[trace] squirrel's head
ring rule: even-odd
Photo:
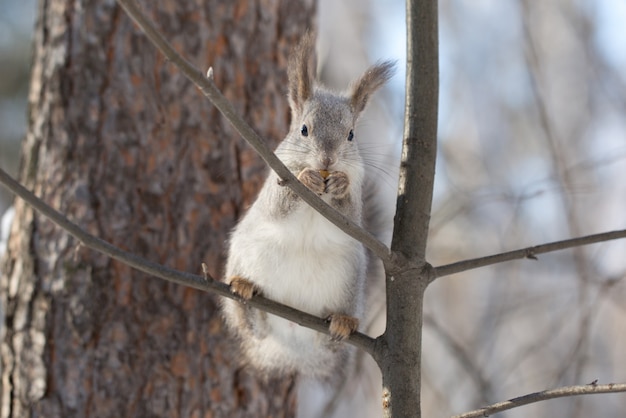
[[[316,84],[312,68],[314,60],[314,37],[307,33],[296,47],[290,57],[288,69],[288,96],[292,114],[290,133],[287,138],[283,156],[290,157],[305,166],[318,169],[348,171],[347,166],[361,166],[354,129],[358,118],[372,94],[392,76],[394,71],[394,63],[389,61],[379,63],[371,67],[353,83],[347,92],[338,94],[331,92]]]

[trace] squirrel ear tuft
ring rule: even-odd
[[[355,82],[354,82],[351,90],[350,103],[353,111],[357,114],[361,113],[364,109],[371,95],[387,81],[392,77],[395,71],[395,61],[387,61],[383,62],[380,62],[370,68]]]
[[[294,113],[301,113],[304,102],[311,97],[313,86],[312,65],[314,60],[315,50],[315,37],[311,32],[307,32],[294,49],[289,57],[288,72],[288,96],[290,105]]]

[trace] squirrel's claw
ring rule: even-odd
[[[245,300],[251,299],[253,295],[260,293],[259,288],[255,284],[248,280],[239,276],[232,276],[229,283],[231,292],[239,296]]]
[[[330,322],[329,329],[332,339],[336,341],[341,341],[348,337],[352,333],[356,331],[358,327],[359,321],[358,319],[347,315],[337,314],[332,314],[327,318]]]

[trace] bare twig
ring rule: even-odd
[[[134,0],[117,0],[120,5],[141,29],[152,43],[208,98],[237,131],[259,154],[263,159],[277,174],[285,185],[289,187],[307,203],[335,225],[352,237],[361,242],[382,260],[386,264],[395,266],[395,258],[387,246],[371,234],[331,207],[318,196],[301,183],[278,158],[259,136],[238,114],[232,105],[214,84],[211,68],[208,72],[206,77],[190,63],[177,53],[141,11]]]
[[[79,240],[85,246],[109,256],[147,274],[172,282],[233,299],[239,298],[231,293],[228,285],[214,279],[208,274],[208,269],[202,266],[203,276],[177,271],[150,261],[121,249],[105,241],[90,234],[69,220],[25,188],[0,168],[0,184],[2,184],[47,218]],[[316,331],[329,335],[328,323],[326,319],[320,318],[279,303],[272,301],[261,296],[256,295],[246,303],[254,307],[289,320]],[[358,332],[351,335],[346,341],[350,344],[371,353],[374,346],[375,340],[368,336]]]
[[[626,392],[626,383],[606,384],[600,385],[593,382],[591,384],[563,387],[529,394],[498,403],[487,406],[480,409],[454,416],[451,418],[470,418],[487,417],[492,414],[529,404],[556,398],[592,394]]]
[[[618,239],[626,238],[626,230],[618,230],[554,242],[483,257],[461,261],[433,268],[433,274],[436,278],[486,266],[513,260],[522,259],[528,259],[537,260],[537,255],[570,248]]]

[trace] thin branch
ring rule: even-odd
[[[84,245],[145,273],[171,282],[233,299],[240,300],[237,296],[231,293],[228,285],[213,278],[207,273],[207,269],[203,266],[203,276],[196,275],[175,270],[150,261],[121,249],[105,241],[90,234],[69,220],[25,188],[0,168],[0,184],[2,184],[36,210],[73,236]],[[329,335],[328,323],[326,320],[265,298],[256,294],[251,300],[244,302],[251,306],[281,317],[313,330]],[[374,346],[375,340],[364,334],[356,332],[345,341],[371,354]]]
[[[470,418],[487,417],[492,414],[529,404],[556,398],[592,394],[626,392],[626,383],[606,384],[600,385],[595,383],[564,387],[533,393],[484,407],[480,409],[454,416],[451,418]]]
[[[140,28],[154,46],[166,56],[215,106],[237,131],[259,154],[263,159],[277,174],[285,185],[289,187],[300,197],[323,216],[349,235],[362,243],[382,260],[386,264],[391,266],[395,265],[395,258],[387,246],[371,234],[334,209],[313,192],[303,185],[278,158],[254,130],[238,114],[232,105],[223,95],[213,82],[212,71],[206,77],[190,63],[177,53],[141,11],[134,0],[117,0],[120,5]]]
[[[435,278],[441,277],[469,270],[518,259],[537,259],[537,255],[570,248],[618,239],[626,238],[626,230],[612,231],[544,244],[479,258],[465,260],[433,268],[433,274]]]

